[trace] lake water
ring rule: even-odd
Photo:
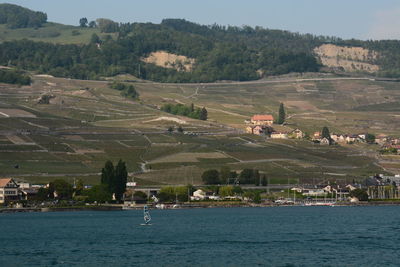
[[[0,214],[0,266],[173,266],[400,266],[400,206],[389,207],[289,207],[192,209],[170,210],[151,210],[153,226],[140,226],[143,220],[141,211],[28,213]]]

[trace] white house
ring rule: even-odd
[[[320,142],[321,145],[330,145],[330,140],[325,137],[321,139]]]
[[[18,188],[19,187],[15,181],[11,178],[2,178],[4,179],[0,179],[0,204],[3,204],[9,201],[16,200],[18,200],[19,199]]]
[[[190,197],[191,200],[204,200],[206,198],[206,194],[203,190],[199,189],[193,192],[193,196]]]
[[[272,132],[270,136],[272,140],[273,139],[288,139],[288,134],[285,132]]]
[[[305,196],[322,196],[326,195],[326,193],[324,189],[304,189],[302,194]]]

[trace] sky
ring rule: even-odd
[[[0,3],[12,3],[47,13],[49,21],[73,25],[77,25],[80,18],[85,17],[92,21],[98,18],[108,18],[118,22],[147,22],[160,23],[163,18],[182,18],[194,22],[207,25],[214,24],[241,26],[243,25],[256,26],[272,29],[279,29],[311,34],[340,37],[346,39],[354,38],[359,39],[400,39],[400,0],[394,0],[139,0],[12,0],[4,1],[0,0]]]

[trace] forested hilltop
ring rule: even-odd
[[[379,65],[379,70],[373,75],[400,77],[400,41],[374,41],[342,40],[337,38],[294,33],[285,31],[245,26],[241,27],[213,25],[206,26],[179,19],[165,19],[160,24],[144,23],[119,23],[106,19],[88,22],[86,18],[81,18],[79,27],[75,27],[71,34],[76,38],[86,28],[94,29],[89,43],[78,44],[58,44],[47,42],[39,42],[26,39],[22,40],[4,41],[0,44],[0,64],[50,74],[56,76],[83,79],[98,79],[102,77],[128,73],[142,79],[164,82],[209,82],[221,80],[235,80],[240,81],[255,80],[263,77],[294,72],[321,72],[321,61],[315,54],[314,49],[324,44],[331,44],[354,47],[359,47],[376,51],[377,56],[364,58],[365,63]],[[16,23],[22,27],[33,27],[32,32],[42,26],[46,26],[46,14],[7,4],[0,4],[0,14],[4,14],[0,23],[12,28],[14,17],[25,23]],[[37,15],[40,23],[30,23],[33,14]]]

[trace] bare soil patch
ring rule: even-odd
[[[191,71],[195,62],[195,59],[186,57],[187,56],[178,55],[166,52],[167,51],[156,51],[158,52],[153,52],[146,58],[144,58],[141,60],[147,63],[151,63],[161,67],[168,68],[172,68],[177,70],[186,72]]]
[[[370,63],[378,57],[378,53],[374,51],[359,47],[348,47],[340,46],[329,44],[324,44],[314,49],[315,54],[319,57],[323,65],[330,67],[341,68],[347,71],[363,71],[372,73],[379,71],[379,66]]]

